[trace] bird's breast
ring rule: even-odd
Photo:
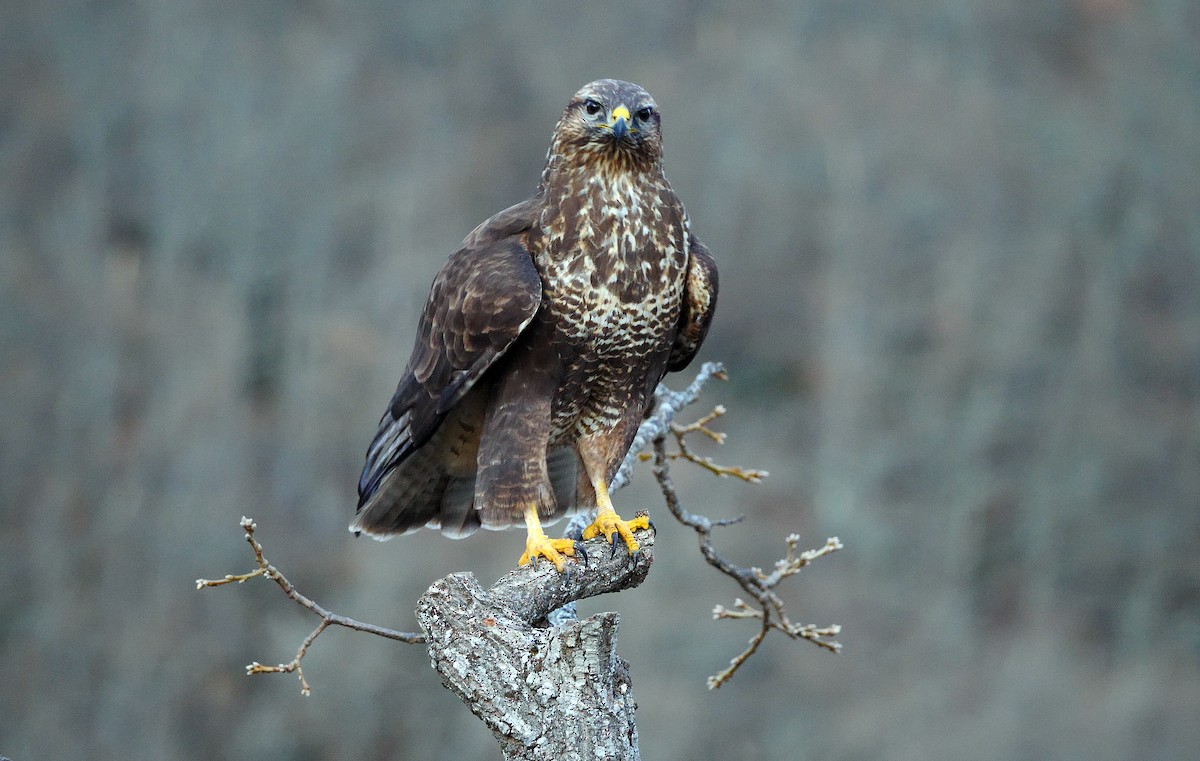
[[[666,239],[638,220],[632,227],[627,223],[595,228],[594,235],[580,237],[571,251],[552,259],[544,271],[545,301],[560,330],[570,343],[587,353],[606,356],[612,353],[639,354],[656,349],[673,331],[681,308],[686,260],[682,241]]]
[[[551,298],[562,296],[590,310],[625,309],[635,311],[663,300],[678,300],[686,268],[686,219],[681,205],[664,181],[620,175],[611,178],[599,175],[567,184],[548,207],[542,221],[541,251],[535,253]]]
[[[543,279],[543,313],[562,364],[562,380],[554,407],[552,426],[556,438],[572,431],[602,430],[613,425],[632,396],[641,396],[651,375],[661,375],[677,329],[684,291],[687,259],[687,223],[682,207],[666,185],[611,180],[602,183],[593,178],[573,190],[562,192],[543,217],[539,247],[534,256]]]

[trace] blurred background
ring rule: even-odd
[[[847,546],[783,588],[795,620],[844,626],[841,656],[775,637],[723,690],[703,686],[754,633],[750,622],[712,622],[709,611],[740,591],[700,561],[691,532],[671,522],[646,468],[616,500],[623,512],[648,506],[660,527],[655,569],[643,588],[583,606],[622,612],[620,650],[632,665],[643,755],[649,759],[1184,759],[1200,745],[1200,6],[1189,0],[989,0],[527,3],[6,1],[0,14],[0,756],[34,759],[499,759],[493,738],[439,682],[423,649],[339,629],[324,634],[303,664],[314,694],[302,699],[294,676],[245,677],[245,663],[287,661],[316,620],[264,582],[197,592],[193,581],[253,567],[237,521],[254,516],[269,557],[306,593],[343,615],[410,630],[419,594],[445,573],[471,569],[487,585],[514,564],[523,544],[517,531],[452,542],[427,532],[380,544],[347,534],[362,456],[411,348],[415,319],[439,264],[478,221],[533,192],[556,117],[574,91],[596,77],[628,78],[647,86],[663,109],[668,173],[722,269],[722,303],[702,358],[725,361],[732,380],[711,385],[693,416],[724,403],[729,444],[702,453],[772,473],[760,487],[723,481],[679,464],[674,475],[688,507],[715,517],[749,516],[719,539],[736,562],[769,566],[794,530],[812,547],[837,534]]]

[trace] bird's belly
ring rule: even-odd
[[[556,320],[555,330],[563,363],[561,379],[551,414],[551,441],[557,443],[571,442],[580,436],[614,428],[635,406],[639,416],[651,375],[662,376],[680,309],[678,293],[669,292],[645,303],[625,304],[611,294],[593,293],[565,302],[566,309],[554,309]]]
[[[582,436],[613,429],[626,417],[631,405],[642,406],[647,373],[638,373],[636,368],[629,368],[628,372],[608,372],[591,363],[579,363],[569,369],[558,390],[551,411],[550,440],[552,445],[572,443]]]

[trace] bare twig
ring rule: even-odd
[[[767,471],[743,468],[739,466],[726,466],[717,464],[709,457],[699,456],[692,452],[686,442],[686,436],[691,433],[700,433],[719,445],[725,443],[726,433],[713,431],[708,424],[725,414],[726,410],[723,405],[717,405],[711,412],[691,424],[683,425],[672,423],[669,428],[676,440],[678,451],[667,455],[671,459],[683,459],[693,463],[709,471],[719,477],[734,477],[750,483],[759,483],[769,475]]]
[[[408,643],[426,643],[425,637],[418,633],[407,633],[355,620],[329,611],[298,591],[290,581],[265,558],[263,548],[254,535],[257,526],[251,518],[242,517],[240,524],[245,531],[245,537],[254,552],[257,568],[244,574],[228,575],[216,580],[196,579],[197,589],[219,586],[231,583],[243,583],[249,579],[260,576],[274,581],[288,598],[315,614],[321,617],[321,624],[303,640],[294,659],[287,663],[269,666],[255,662],[246,666],[248,675],[267,673],[296,673],[301,683],[301,693],[306,696],[310,694],[310,687],[303,675],[301,661],[316,638],[329,626],[335,625]]]
[[[746,648],[731,661],[729,667],[708,678],[709,689],[719,688],[754,654],[771,629],[777,629],[793,639],[805,639],[833,653],[840,652],[841,644],[830,638],[840,633],[840,626],[819,627],[792,623],[786,613],[783,602],[773,590],[784,578],[794,575],[814,560],[842,548],[842,544],[836,537],[830,538],[820,549],[797,552],[799,537],[794,534],[787,536],[787,556],[776,562],[774,570],[769,574],[756,567],[746,568],[735,566],[716,550],[712,541],[712,529],[735,522],[740,519],[717,521],[687,511],[682,505],[669,474],[668,463],[671,458],[665,447],[663,435],[654,441],[654,473],[670,511],[681,523],[694,529],[698,535],[701,553],[709,564],[735,580],[761,607],[753,608],[739,598],[732,609],[717,605],[713,613],[715,619],[756,618],[762,622],[759,630],[750,640]],[[685,430],[700,430],[717,415],[711,415],[701,419],[696,428],[680,427]],[[681,434],[672,429],[678,438]]]
[[[264,665],[258,662],[253,662],[246,667],[247,675],[253,675],[267,673],[288,673],[295,671],[301,683],[301,694],[307,696],[311,694],[311,689],[304,676],[300,661],[306,655],[308,648],[315,640],[331,623],[329,619],[323,618],[317,628],[304,639],[294,659],[288,663],[271,666]]]
[[[724,444],[726,433],[715,431],[708,425],[726,413],[726,408],[722,405],[715,406],[712,411],[690,424],[682,425],[674,422],[675,415],[681,407],[693,402],[701,386],[700,381],[713,377],[727,379],[724,370],[718,365],[713,365],[710,375],[703,374],[710,366],[706,365],[701,374],[685,392],[678,395],[659,387],[659,399],[667,398],[674,402],[670,411],[670,417],[664,426],[655,427],[654,436],[641,441],[642,445],[631,448],[629,456],[642,461],[653,459],[653,455],[642,451],[655,439],[662,438],[669,431],[676,440],[678,450],[667,455],[671,459],[682,459],[693,463],[720,477],[734,477],[750,483],[759,483],[769,475],[768,471],[716,464],[712,458],[695,454],[688,445],[686,439],[688,434],[699,433],[719,445]]]

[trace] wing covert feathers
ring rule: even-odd
[[[673,371],[683,370],[692,360],[706,337],[716,305],[718,290],[718,278],[715,260],[704,245],[691,235],[689,264],[685,288],[686,292],[678,329],[668,363],[668,370]]]
[[[415,346],[406,369],[380,423],[359,482],[359,515],[351,529],[391,534],[405,530],[393,516],[390,525],[372,525],[364,511],[376,496],[394,495],[395,489],[379,489],[392,472],[430,439],[444,419],[521,334],[536,314],[542,299],[542,283],[530,255],[517,235],[532,223],[534,206],[528,202],[504,210],[476,228],[450,257],[436,277],[419,322]],[[451,482],[444,479],[438,488],[444,492]],[[423,479],[437,485],[439,479],[430,477]]]

